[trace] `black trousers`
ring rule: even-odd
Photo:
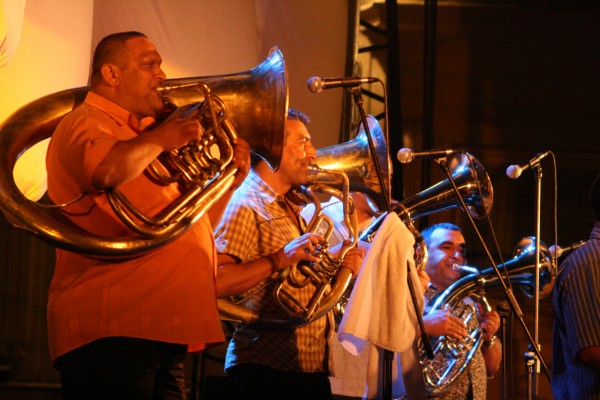
[[[55,363],[55,368],[60,372],[63,400],[88,399],[95,400],[122,399],[133,400],[174,399],[181,400],[186,398],[183,364],[187,349],[187,345],[173,344],[133,338],[113,337],[95,341],[74,350],[58,358]]]
[[[307,373],[283,371],[256,364],[241,364],[228,369],[227,373],[232,385],[233,396],[234,400],[279,400],[283,399],[290,400],[332,400],[331,388],[328,376],[324,373]]]

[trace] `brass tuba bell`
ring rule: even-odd
[[[317,156],[315,163],[321,170],[333,170],[344,174],[349,178],[351,192],[359,192],[367,194],[376,204],[379,210],[385,209],[386,200],[383,196],[383,191],[377,175],[376,165],[372,157],[377,157],[383,179],[388,193],[390,188],[390,178],[392,171],[392,165],[388,153],[387,143],[383,132],[375,117],[368,114],[366,118],[374,147],[377,153],[373,156],[370,152],[367,135],[361,123],[357,136],[347,142],[323,148],[317,149]],[[326,175],[319,177],[319,184],[341,187],[338,181],[329,181]]]
[[[424,268],[427,260],[427,250],[419,233],[414,226],[414,220],[418,218],[438,212],[462,206],[461,199],[463,200],[472,218],[481,219],[489,213],[493,205],[493,188],[490,178],[482,164],[475,157],[468,153],[458,153],[450,161],[449,166],[450,174],[458,190],[457,194],[448,178],[392,206],[392,211],[397,213],[400,218],[416,238],[416,246],[420,249],[415,253],[417,270]],[[371,242],[379,228],[387,216],[387,212],[383,212],[373,221],[369,227],[362,232],[360,239]]]
[[[13,178],[13,167],[23,152],[37,143],[52,136],[54,130],[64,116],[83,102],[90,87],[70,89],[46,96],[19,109],[0,126],[0,146],[3,150],[0,154],[0,208],[14,226],[25,229],[37,237],[57,247],[95,257],[129,257],[143,253],[167,243],[189,228],[231,184],[236,169],[231,160],[231,138],[240,137],[248,141],[253,152],[268,161],[273,169],[277,168],[281,155],[268,152],[266,145],[283,143],[288,103],[287,70],[282,54],[276,47],[261,64],[245,72],[216,76],[166,80],[159,89],[171,109],[202,104],[203,111],[199,113],[209,119],[200,121],[203,126],[211,128],[217,137],[216,142],[222,155],[210,156],[210,174],[204,165],[187,165],[205,175],[206,185],[195,185],[189,181],[182,185],[187,191],[169,211],[171,215],[162,215],[158,224],[148,227],[145,222],[155,218],[141,215],[134,209],[128,209],[127,200],[121,198],[117,190],[113,190],[117,209],[123,208],[123,215],[117,214],[140,236],[131,238],[118,238],[95,235],[74,226],[36,202],[30,201],[20,192]]]

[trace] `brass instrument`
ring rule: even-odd
[[[446,179],[421,192],[393,205],[391,211],[396,212],[415,238],[415,269],[420,270],[424,269],[427,262],[427,249],[423,239],[418,231],[414,226],[415,219],[441,211],[461,206],[460,202],[448,179]],[[475,218],[481,218],[489,213],[493,204],[493,189],[489,176],[479,161],[473,156],[467,153],[460,153],[453,157],[450,163],[451,175],[457,186],[460,194],[468,208],[470,214]],[[387,216],[387,212],[383,212],[360,234],[359,240],[371,242],[383,222]],[[350,287],[336,306],[335,311],[336,321],[340,322],[345,312],[352,288]]]
[[[375,167],[372,158],[368,156],[368,145],[365,131],[361,129],[356,137],[348,142],[316,150],[317,158],[309,170],[309,183],[301,189],[304,197],[315,206],[315,211],[306,231],[313,232],[321,230],[325,240],[314,255],[321,256],[321,262],[314,264],[306,264],[300,263],[272,276],[259,290],[267,288],[272,291],[280,308],[285,311],[286,316],[282,317],[261,315],[240,305],[248,298],[233,300],[219,298],[219,309],[225,318],[244,323],[274,326],[302,326],[324,315],[339,304],[341,297],[346,293],[351,281],[351,271],[341,267],[345,254],[356,246],[358,242],[357,220],[350,191],[358,191],[365,192],[376,198],[381,195],[381,188],[376,177]],[[328,250],[330,237],[333,230],[333,222],[323,212],[318,194],[323,194],[337,198],[342,203],[344,212],[344,224],[348,232],[349,244],[341,247],[340,251],[334,256]],[[368,115],[367,121],[377,149],[381,149],[379,157],[388,172],[390,166],[385,142],[380,126],[374,117]],[[316,288],[308,303],[294,297],[289,287],[300,288],[312,283]]]
[[[52,135],[55,128],[64,116],[83,102],[90,87],[70,89],[46,96],[23,107],[6,120],[0,128],[0,145],[3,150],[0,155],[0,208],[14,226],[27,230],[39,238],[57,247],[95,257],[129,257],[143,253],[171,241],[190,227],[230,187],[237,168],[232,163],[232,140],[238,136],[248,141],[253,152],[268,161],[273,169],[277,168],[281,155],[271,152],[264,144],[284,144],[285,124],[288,105],[287,71],[281,52],[274,47],[267,58],[259,65],[245,72],[216,76],[166,80],[159,89],[165,96],[165,109],[192,108],[206,133],[201,142],[190,144],[160,157],[160,162],[169,172],[166,177],[158,174],[158,168],[149,168],[150,174],[163,183],[178,182],[186,192],[159,215],[151,216],[144,215],[127,201],[116,187],[106,191],[114,210],[127,226],[140,236],[132,238],[117,238],[94,235],[64,221],[64,217],[47,212],[46,208],[25,198],[15,184],[12,172],[17,159],[28,148]]]
[[[252,291],[250,296],[260,290],[269,290],[274,297],[279,308],[285,312],[274,315],[259,314],[240,305],[247,300],[249,296],[235,300],[219,299],[219,309],[223,318],[235,321],[258,325],[293,327],[305,325],[327,314],[336,304],[350,283],[352,272],[347,268],[340,267],[347,252],[356,247],[358,240],[357,222],[352,199],[349,195],[348,177],[342,172],[323,170],[313,164],[310,174],[313,182],[324,175],[334,175],[339,178],[343,187],[339,190],[329,186],[322,186],[317,183],[315,189],[308,185],[302,188],[302,196],[315,204],[315,211],[306,232],[321,232],[324,240],[312,254],[322,259],[316,263],[300,262],[274,274],[259,288]],[[344,245],[335,256],[329,252],[329,240],[334,228],[332,220],[322,212],[317,192],[325,193],[340,200],[343,204],[345,223],[349,233],[350,244]],[[307,301],[303,301],[294,295],[293,290],[302,288],[308,285],[313,285],[315,290]]]
[[[349,179],[345,173],[332,170],[325,170],[313,164],[309,171],[309,184],[301,189],[309,201],[315,204],[315,212],[307,228],[307,232],[316,232],[321,230],[325,241],[321,243],[312,255],[322,258],[318,263],[297,263],[277,276],[274,291],[278,304],[295,320],[303,324],[323,316],[335,306],[350,283],[352,275],[350,270],[341,266],[347,252],[357,246],[358,242],[357,220],[352,199],[349,194]],[[334,224],[330,217],[323,213],[320,201],[315,193],[321,192],[335,197],[342,202],[344,210],[344,221],[349,234],[349,244],[343,246],[335,256],[329,252],[329,242],[334,229]],[[295,288],[302,288],[312,283],[317,289],[306,305],[296,299],[291,291],[286,289],[288,285]],[[322,184],[324,177],[335,177],[340,182],[341,190],[337,190],[334,186]]]
[[[448,310],[457,317],[463,319],[469,328],[467,337],[463,340],[459,340],[445,336],[434,337],[431,343],[434,355],[433,359],[428,358],[421,344],[420,349],[420,355],[426,390],[430,395],[438,395],[444,393],[460,376],[466,370],[482,343],[482,332],[477,322],[469,327],[468,322],[476,318],[479,313],[479,307],[486,311],[492,311],[485,296],[485,288],[495,286],[500,284],[498,276],[492,267],[479,272],[475,268],[458,266],[456,268],[471,271],[476,271],[461,278],[432,300],[426,308],[426,313],[430,313],[436,310]],[[504,280],[509,280],[512,284],[530,288],[534,287],[535,271],[536,266],[535,257],[535,246],[519,247],[516,256],[505,263],[498,266]],[[548,250],[545,246],[541,250],[541,275],[546,277],[550,273],[552,262]],[[547,283],[540,287],[546,288]]]
[[[383,132],[375,117],[367,115],[367,121],[372,140],[377,153],[373,156],[370,153],[367,135],[361,124],[357,135],[352,139],[344,143],[322,148],[317,150],[317,158],[315,162],[321,169],[338,171],[347,175],[351,192],[361,192],[367,194],[376,204],[380,210],[385,208],[386,201],[377,175],[376,166],[372,158],[377,157],[379,165],[382,169],[381,174],[384,178],[384,183],[389,194],[390,184],[390,178],[392,171],[392,165],[388,155],[386,140]],[[321,176],[319,184],[324,185],[332,184],[339,187],[339,182],[329,182],[327,176]],[[338,179],[334,175],[332,179]]]
[[[461,206],[460,198],[464,201],[471,216],[477,219],[484,218],[490,211],[493,204],[493,188],[490,178],[482,164],[473,156],[468,153],[458,153],[450,161],[449,166],[450,174],[459,191],[460,199],[455,192],[448,178],[392,206],[392,211],[396,212],[404,223],[412,220],[438,212],[455,208]],[[361,240],[371,241],[387,214],[382,213],[361,236]]]
[[[357,222],[352,199],[349,195],[349,185],[347,176],[341,172],[325,170],[313,165],[310,172],[310,181],[315,183],[315,188],[309,184],[301,189],[304,197],[315,204],[315,211],[306,232],[321,232],[324,238],[312,255],[320,257],[321,261],[314,263],[302,262],[277,272],[258,288],[254,289],[248,296],[233,300],[221,298],[218,302],[222,318],[248,324],[274,326],[293,327],[305,325],[327,314],[336,304],[349,285],[352,275],[350,269],[340,267],[347,252],[356,247],[358,241]],[[349,244],[343,246],[335,256],[329,252],[329,240],[334,228],[332,220],[322,212],[317,192],[325,193],[340,200],[343,204],[345,221],[349,234]],[[274,297],[279,308],[284,311],[286,315],[259,315],[241,305],[251,296],[262,290],[268,290]],[[322,186],[317,180],[324,175],[334,175],[339,178],[343,187],[339,190],[329,186]],[[306,302],[294,296],[293,289],[303,288],[308,285],[314,285],[315,291]]]
[[[541,266],[539,272],[539,286],[538,290],[540,299],[547,297],[553,290],[555,277],[553,272],[557,269],[547,267],[555,265],[554,263],[550,248],[546,246],[545,242],[540,241],[540,260]],[[535,293],[535,275],[527,273],[511,276],[511,282],[518,286],[527,297],[533,298]],[[513,257],[516,258],[523,254],[535,252],[535,237],[530,236],[521,239],[517,244],[513,252]]]

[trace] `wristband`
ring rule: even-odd
[[[489,340],[484,340],[483,343],[483,347],[488,348],[492,346],[497,341],[498,337],[495,335]]]

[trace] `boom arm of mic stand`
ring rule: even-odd
[[[364,110],[362,97],[360,87],[349,89],[353,96],[356,105],[359,110],[361,119],[367,139],[370,151],[370,154],[373,159],[374,164],[378,180],[382,190],[382,193],[385,199],[386,212],[390,213],[391,211],[390,197],[386,183],[382,175],[382,169],[376,151],[372,136],[368,124],[367,116]]]
[[[548,367],[543,358],[539,348],[536,344],[523,319],[523,314],[513,293],[511,288],[507,287],[506,283],[482,237],[473,218],[469,212],[468,208],[465,203],[456,184],[453,179],[444,158],[435,160],[442,168],[452,186],[454,191],[457,195],[462,207],[477,235],[494,270],[502,287],[508,302],[513,312],[517,317],[520,322],[523,329],[543,368],[546,378],[550,384],[551,379]]]

